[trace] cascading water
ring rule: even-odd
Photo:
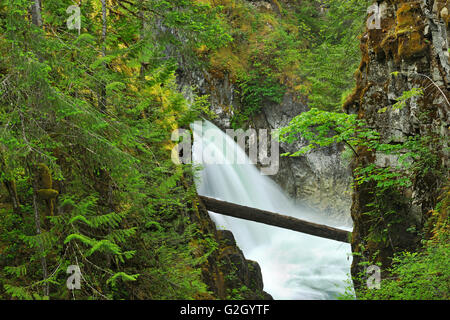
[[[232,230],[238,245],[243,251],[247,259],[256,260],[259,264],[263,275],[264,289],[276,299],[334,299],[348,287],[348,276],[351,262],[350,245],[331,240],[321,238],[245,220],[225,216],[209,212],[218,229]],[[279,213],[319,223],[327,224],[325,219],[309,213],[295,205],[271,179],[261,174],[234,140],[211,123],[206,121],[192,124],[194,136],[193,155],[193,162],[203,167],[196,187],[199,194],[239,204]],[[246,160],[244,164],[236,164],[236,161],[230,161],[236,156]],[[218,164],[209,164],[204,161],[205,157],[214,158]],[[211,130],[215,133],[204,135],[199,133]],[[339,228],[350,230],[348,226]]]

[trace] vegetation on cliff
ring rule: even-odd
[[[297,99],[308,103],[313,107],[336,111],[340,109],[341,101],[352,88],[353,74],[359,62],[358,37],[364,24],[364,19],[369,1],[342,1],[338,0],[316,1],[292,1],[288,0],[272,1],[217,0],[201,1],[216,7],[220,7],[228,33],[233,37],[233,41],[228,45],[217,50],[204,46],[198,48],[209,71],[216,77],[229,76],[236,85],[240,94],[240,110],[233,110],[233,126],[238,127],[247,126],[265,103],[280,104],[285,93],[292,93]],[[228,110],[233,106],[221,106]]]

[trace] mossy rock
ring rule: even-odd
[[[383,49],[385,56],[392,54],[397,64],[403,59],[407,59],[419,57],[425,54],[428,47],[428,45],[423,34],[424,23],[421,19],[421,9],[419,3],[402,3],[396,13],[396,20],[387,25],[387,31],[381,41],[377,42],[376,49]],[[379,40],[379,38],[373,40]]]
[[[402,5],[401,5],[397,11],[397,24],[398,28],[408,27],[411,26],[415,26],[416,24],[417,16],[417,12],[415,11],[420,11],[420,4],[415,2],[409,2]]]
[[[39,189],[37,192],[38,196],[43,199],[47,200],[51,199],[55,199],[58,195],[60,193],[56,190],[52,189]]]
[[[39,185],[41,188],[42,189],[52,189],[52,179],[51,174],[49,169],[45,164],[41,163],[40,163],[38,164],[37,165],[38,177],[39,181]]]
[[[410,33],[399,38],[398,55],[399,57],[407,59],[408,58],[417,57],[423,55],[428,47],[428,46],[421,34],[417,31],[415,31]]]

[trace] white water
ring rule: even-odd
[[[321,238],[245,220],[225,216],[209,212],[218,229],[232,230],[238,244],[247,258],[258,262],[262,271],[265,291],[269,293],[276,299],[334,299],[348,287],[348,277],[351,261],[349,244]],[[239,204],[262,209],[320,223],[327,224],[325,219],[309,213],[295,205],[271,179],[260,174],[257,168],[249,162],[245,164],[234,164],[226,160],[231,158],[230,153],[237,152],[239,157],[246,157],[245,152],[237,146],[233,139],[209,122],[205,121],[201,129],[199,122],[192,125],[194,133],[193,162],[201,165],[203,156],[222,160],[224,164],[202,164],[203,169],[197,182],[197,189],[199,194]],[[201,130],[216,130],[217,134],[199,135]],[[349,230],[349,227],[338,226]]]

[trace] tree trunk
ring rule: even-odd
[[[101,0],[102,10],[102,56],[105,57],[106,55],[106,46],[107,24],[107,15],[106,0]],[[102,82],[101,80],[100,88],[99,101],[100,110],[101,110],[105,112],[106,110],[107,99],[106,96],[106,85],[103,80]],[[106,70],[107,66],[103,61],[103,66]]]
[[[240,205],[219,200],[203,196],[199,196],[207,209],[208,210],[217,213],[233,217],[262,223],[287,229],[312,235],[337,241],[349,243],[351,238],[351,233],[347,231],[306,221],[288,216],[253,208]]]
[[[41,4],[40,0],[32,0],[31,10],[32,16],[32,23],[37,26],[40,27],[42,26]]]
[[[36,179],[33,179],[33,205],[35,222],[36,228],[36,232],[38,236],[39,237],[41,234],[40,219],[37,202],[37,196],[36,192],[37,190],[37,186]],[[41,259],[41,264],[43,275],[44,280],[48,279],[47,263],[44,251],[44,248],[41,240],[42,239],[38,238],[38,248],[39,248],[41,254],[40,261]],[[44,289],[44,294],[45,296],[49,296],[49,285],[50,284],[46,283]]]

